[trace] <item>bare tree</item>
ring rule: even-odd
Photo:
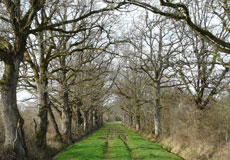
[[[0,4],[3,10],[0,20],[5,24],[9,26],[13,31],[11,35],[13,37],[12,40],[8,40],[1,36],[0,58],[4,63],[5,70],[1,82],[1,94],[3,107],[3,111],[2,115],[4,120],[5,136],[5,146],[10,149],[15,151],[19,155],[23,156],[27,155],[27,150],[24,138],[23,125],[23,121],[18,110],[17,105],[16,90],[19,72],[19,68],[20,64],[23,60],[23,56],[26,49],[26,42],[29,35],[32,22],[35,17],[36,13],[41,9],[45,2],[35,1],[30,3],[27,10],[23,10],[25,4],[21,4],[20,0],[15,1],[1,1]]]
[[[183,53],[180,54],[180,60],[176,66],[175,64],[175,70],[178,70],[178,73],[181,80],[183,82],[187,92],[192,96],[192,98],[196,105],[197,109],[201,110],[206,108],[209,103],[214,97],[214,96],[222,91],[228,84],[227,77],[229,69],[222,67],[221,63],[217,59],[216,53],[218,52],[211,46],[207,44],[204,40],[199,38],[196,34],[191,31],[187,31],[187,41],[185,37],[181,43]],[[178,31],[182,33],[186,36],[186,32]]]

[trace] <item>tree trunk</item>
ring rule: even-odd
[[[103,114],[100,114],[99,117],[99,127],[101,127],[102,126],[104,122],[103,121]]]
[[[140,106],[137,106],[136,117],[135,116],[136,126],[136,130],[139,131],[141,127],[140,114]]]
[[[93,130],[94,126],[94,119],[93,121],[94,117],[94,111],[91,111],[90,114],[90,130]]]
[[[40,32],[37,37],[39,42],[39,72],[40,74],[38,79],[37,80],[37,88],[38,108],[38,119],[39,117],[38,124],[38,130],[36,134],[36,144],[38,148],[42,149],[46,149],[46,137],[48,126],[48,110],[49,106],[48,101],[48,92],[47,90],[48,86],[47,71],[48,63],[45,58],[45,48],[43,42],[44,44],[44,37],[42,32]]]
[[[64,141],[68,143],[72,143],[72,129],[71,131],[72,125],[72,113],[70,108],[69,105],[68,100],[69,102],[68,96],[68,92],[65,91],[62,96],[62,108],[63,106],[62,115],[62,128]]]
[[[94,114],[95,120],[95,126],[96,128],[100,127],[99,118],[98,113],[99,112],[95,111],[95,116]]]
[[[89,122],[88,121],[89,117],[88,113],[89,115],[88,111],[83,111],[83,121],[84,119],[83,126],[83,131],[86,133],[88,133],[88,128]]]
[[[55,130],[55,135],[56,133],[55,138],[56,138],[61,141],[62,141],[62,137],[57,124],[55,118],[55,117],[51,108],[51,106],[49,106],[49,113],[51,122]]]
[[[77,133],[79,133],[81,126],[83,122],[82,117],[82,115],[80,111],[80,108],[77,108],[77,114],[76,112],[75,122]]]
[[[157,84],[156,93],[155,91],[156,96],[155,105],[154,122],[155,129],[154,133],[155,131],[155,136],[159,136],[161,132],[161,111],[160,96],[160,82],[158,82]]]
[[[155,135],[158,136],[160,135],[161,131],[161,120],[160,107],[156,107],[155,110],[154,118],[155,126]]]
[[[3,83],[1,87],[2,110],[2,117],[4,126],[5,134],[5,142],[4,144],[7,149],[15,151],[16,154],[20,156],[27,156],[27,149],[24,137],[24,133],[23,128],[24,121],[21,116],[18,109],[17,104],[16,91],[18,78],[18,74],[20,62],[19,60],[15,60],[15,63],[5,63],[5,69],[2,81]]]
[[[129,126],[133,126],[133,115],[129,115]]]
[[[122,123],[125,123],[126,119],[126,114],[123,114],[122,117]]]
[[[71,109],[69,105],[69,99],[68,88],[66,74],[67,74],[66,67],[66,56],[62,56],[61,58],[60,56],[60,64],[63,69],[61,72],[60,77],[61,75],[61,83],[59,84],[60,86],[60,94],[62,106],[62,122],[61,120],[62,125],[62,129],[64,141],[68,143],[72,143],[72,113]]]
[[[141,128],[141,125],[140,116],[139,113],[136,117],[136,129],[138,132]]]
[[[37,85],[37,89],[38,103],[38,115],[39,119],[38,124],[38,130],[36,134],[36,143],[38,148],[45,149],[46,147],[46,135],[48,127],[48,114],[47,116],[49,106],[48,105],[48,94],[46,89],[48,84],[47,79],[45,83],[44,82],[40,84]]]
[[[96,128],[97,128],[96,123],[96,111],[94,111],[93,114],[93,127]]]

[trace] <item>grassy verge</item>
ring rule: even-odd
[[[132,159],[139,160],[182,160],[182,159],[173,154],[171,154],[155,143],[146,140],[141,137],[137,134],[132,131],[127,129],[119,124],[107,124],[97,131],[91,136],[85,140],[81,142],[75,144],[70,147],[63,153],[58,156],[55,160],[66,160],[64,159],[73,160],[102,160],[100,159],[109,160],[134,160]]]
[[[175,155],[171,153],[170,153],[157,144],[144,139],[140,136],[132,131],[125,128],[124,127],[125,132],[128,136],[128,139],[127,143],[131,150],[133,154],[133,159],[150,160],[182,160],[182,158],[178,157]]]

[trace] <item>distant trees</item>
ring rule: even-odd
[[[134,35],[129,38],[132,46],[134,49],[135,58],[136,57],[139,59],[140,63],[138,67],[139,71],[147,75],[151,81],[146,84],[152,86],[154,90],[154,109],[155,135],[158,136],[161,131],[161,101],[160,103],[161,95],[161,91],[163,88],[170,87],[178,85],[175,81],[173,75],[175,75],[175,71],[172,69],[176,62],[172,62],[174,61],[178,55],[179,51],[179,44],[178,46],[180,40],[176,40],[174,32],[172,32],[176,30],[171,25],[169,21],[159,16],[155,16],[147,13],[146,11],[146,15],[144,18],[144,22],[145,23],[141,24],[137,22],[134,25],[133,31]]]
[[[176,72],[174,69],[174,65],[177,63],[176,58],[180,52],[180,48],[179,44],[180,40],[175,40],[175,31],[174,29],[168,20],[161,17],[150,14],[146,10],[146,15],[142,16],[140,19],[135,21],[131,30],[132,34],[128,37],[130,45],[129,49],[124,50],[124,55],[127,56],[127,62],[126,67],[130,69],[126,71],[122,70],[121,71],[124,75],[128,74],[125,72],[130,72],[128,77],[136,76],[133,80],[129,79],[130,83],[129,86],[131,89],[137,87],[137,90],[142,90],[137,93],[139,96],[125,94],[125,91],[120,91],[120,94],[127,98],[132,98],[137,99],[138,102],[146,107],[147,104],[155,106],[148,112],[153,112],[155,133],[156,136],[160,135],[161,131],[161,93],[162,89],[169,87],[177,86],[181,83],[175,79]],[[139,118],[134,115],[134,120],[138,121],[136,118],[140,119],[144,115],[139,115]],[[136,81],[142,85],[130,85]],[[133,105],[133,110],[137,110],[134,104]],[[152,96],[143,96],[149,94]],[[148,89],[152,89],[151,93]],[[132,94],[137,92],[132,91]],[[144,21],[140,22],[142,18]],[[121,87],[123,90],[125,88]],[[151,20],[154,19],[154,22]],[[119,84],[122,86],[123,84]],[[140,99],[134,98],[136,97]]]
[[[142,110],[143,106],[147,101],[145,97],[146,89],[147,86],[145,84],[147,80],[147,77],[146,77],[141,73],[137,71],[138,63],[139,65],[139,60],[136,58],[131,56],[125,63],[124,61],[124,66],[121,66],[125,68],[126,69],[121,70],[116,81],[115,80],[116,90],[118,91],[114,92],[117,94],[119,100],[117,100],[123,102],[119,105],[128,117],[129,124],[132,126],[135,125],[136,129],[136,130],[140,130],[142,128],[141,119]]]

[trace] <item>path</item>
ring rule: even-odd
[[[75,144],[70,147],[64,152],[55,159],[57,160],[182,160],[182,159],[173,154],[169,153],[157,144],[144,139],[140,136],[132,131],[127,129],[120,124],[107,124],[97,131],[91,136],[85,140],[81,142]]]

